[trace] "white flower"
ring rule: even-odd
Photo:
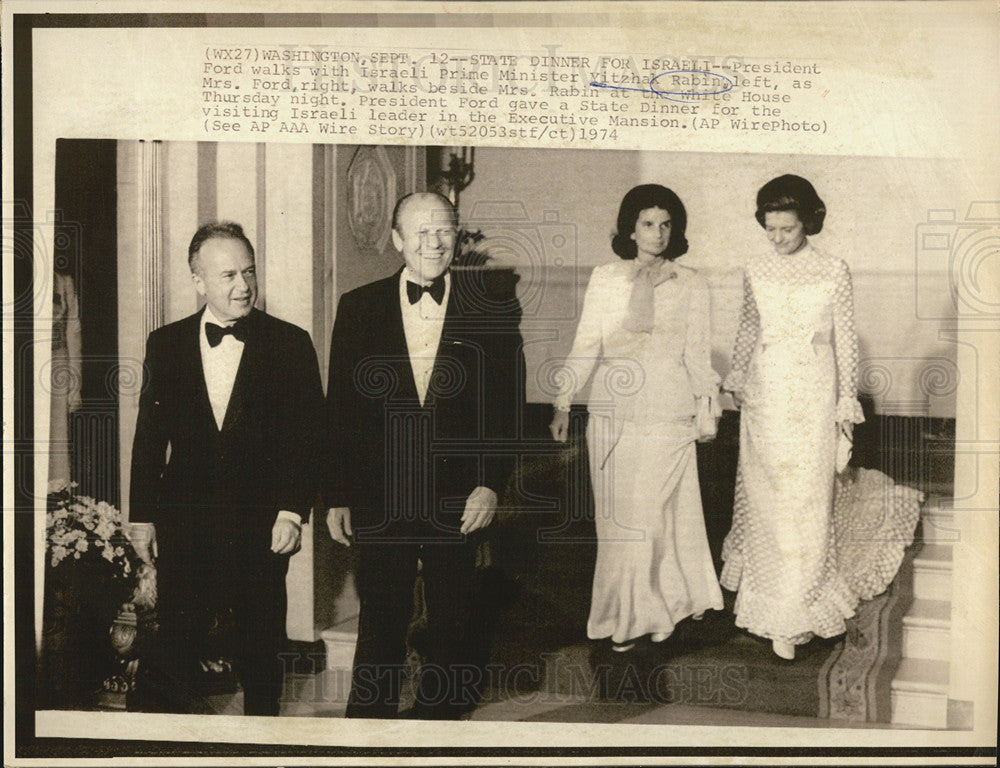
[[[56,478],[50,480],[48,484],[47,492],[49,495],[62,492],[72,487],[67,478]]]
[[[115,525],[111,521],[105,520],[101,520],[94,529],[96,534],[101,538],[107,540],[115,533]]]
[[[69,492],[59,499],[57,506],[46,514],[47,539],[51,554],[52,567],[59,565],[71,552],[78,561],[85,552],[98,550],[102,558],[117,566],[127,575],[130,568],[125,548],[117,545],[116,536],[123,535],[120,512],[112,505],[104,501],[98,501],[91,497],[72,494],[76,485],[71,483]]]
[[[117,522],[119,517],[119,512],[114,506],[104,501],[98,502],[96,511],[102,518],[106,518],[113,522]]]

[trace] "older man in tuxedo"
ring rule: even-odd
[[[359,630],[347,716],[385,718],[397,716],[406,652],[406,633],[413,609],[414,585],[420,561],[427,617],[426,648],[412,717],[430,719],[456,719],[475,706],[483,686],[485,612],[476,595],[475,548],[492,520],[514,464],[524,387],[524,365],[516,302],[495,301],[484,289],[480,274],[449,271],[456,249],[457,213],[447,199],[429,192],[403,196],[392,215],[392,241],[406,263],[397,273],[347,293],[340,299],[331,343],[327,430],[330,443],[324,491],[330,535],[338,542],[358,548]]]
[[[194,285],[207,304],[193,315],[155,330],[149,335],[132,460],[130,499],[130,519],[154,523],[158,547],[160,649],[150,657],[148,683],[159,690],[162,705],[177,712],[199,708],[198,665],[211,624],[229,616],[234,628],[231,651],[244,692],[245,714],[278,715],[287,604],[285,582],[289,557],[299,547],[301,527],[318,493],[316,456],[323,396],[315,351],[306,331],[254,308],[258,293],[254,249],[239,224],[215,221],[198,229],[189,246],[189,264]]]

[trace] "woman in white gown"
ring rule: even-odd
[[[587,442],[595,501],[595,520],[598,545],[588,629],[590,639],[611,639],[617,651],[629,650],[637,639],[648,634],[655,643],[666,639],[681,619],[724,606],[707,541],[697,471],[695,444],[701,433],[714,434],[719,378],[710,363],[710,298],[707,282],[692,269],[672,262],[687,251],[686,213],[680,199],[668,188],[650,184],[631,189],[622,201],[612,247],[621,260],[593,269],[572,350],[564,365],[551,428],[555,440],[566,440],[570,403],[593,374],[588,410]]]
[[[785,659],[794,658],[795,647],[816,635],[827,638],[845,632],[845,618],[853,615],[857,599],[838,568],[831,515],[838,446],[850,439],[854,424],[864,421],[857,395],[858,344],[854,326],[851,277],[846,263],[815,248],[806,238],[821,231],[826,209],[810,182],[798,176],[784,175],[769,182],[757,193],[757,217],[775,250],[747,261],[743,303],[731,370],[723,386],[741,407],[740,450],[732,529],[723,546],[722,586],[738,592],[735,608],[737,625],[772,641],[774,652]]]

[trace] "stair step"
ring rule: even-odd
[[[950,601],[951,595],[952,547],[942,544],[925,544],[915,557],[913,563],[913,589],[915,598],[936,601]]]
[[[904,626],[918,626],[948,630],[951,622],[951,606],[950,601],[915,599],[903,619]]]
[[[320,632],[320,636],[326,646],[326,666],[328,670],[351,668],[358,635],[358,616],[352,616]]]
[[[922,567],[946,570],[950,571],[952,563],[952,547],[942,544],[925,544],[917,554],[914,561],[915,567]]]
[[[951,608],[949,601],[916,599],[902,620],[903,628],[903,657],[908,658],[930,660],[950,661],[950,622]]]
[[[922,507],[925,512],[938,513],[953,513],[954,509],[954,502],[952,496],[933,493],[927,495]]]
[[[892,724],[896,725],[936,729],[946,729],[948,725],[948,697],[944,694],[927,694],[919,692],[893,690],[891,694],[890,703]]]
[[[950,545],[956,543],[959,539],[959,533],[955,524],[954,513],[942,511],[924,512],[921,519],[920,539],[929,544]]]
[[[941,661],[903,658],[900,662],[895,676],[892,682],[892,690],[906,690],[947,695],[949,680],[949,662]]]
[[[921,536],[923,541],[935,544],[952,544],[958,541],[959,534],[955,524],[953,497],[936,494],[930,494],[922,506],[921,515]]]
[[[948,661],[904,658],[900,663],[891,685],[891,719],[894,724],[909,725],[930,728],[946,728],[948,723],[948,699],[949,665]]]

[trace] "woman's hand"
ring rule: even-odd
[[[566,442],[568,434],[569,416],[569,411],[555,410],[553,419],[550,425],[550,431],[554,440],[558,442]]]
[[[734,391],[730,393],[731,397],[734,404],[737,409],[741,409],[744,399],[742,393]]]
[[[845,475],[850,473],[850,462],[853,451],[853,422],[846,420],[839,423],[840,437],[838,437],[836,462],[835,467],[837,473],[841,475]]]

